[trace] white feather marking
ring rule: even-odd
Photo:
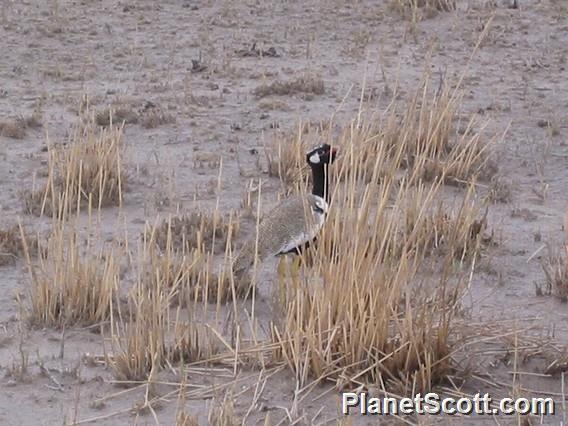
[[[321,197],[314,195],[313,194],[314,200],[314,202],[315,206],[324,212],[324,214],[327,214],[328,210],[328,205],[326,201]],[[317,214],[321,214],[322,213],[316,212],[313,213]]]
[[[317,152],[313,154],[312,154],[309,159],[311,163],[318,164],[320,163],[320,158]]]

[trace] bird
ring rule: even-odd
[[[237,254],[233,263],[233,272],[236,277],[242,277],[254,264],[256,254],[260,263],[270,256],[280,256],[288,254],[299,254],[313,242],[322,228],[329,210],[330,189],[329,185],[328,166],[335,161],[338,151],[327,143],[323,143],[311,149],[306,155],[306,161],[311,168],[312,176],[312,191],[308,194],[301,194],[289,197],[283,200],[272,209],[260,222],[257,230],[250,235]]]

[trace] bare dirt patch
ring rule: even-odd
[[[560,1],[368,1],[296,2],[124,1],[104,0],[100,2],[5,2],[0,8],[0,29],[5,67],[0,67],[0,207],[3,215],[0,225],[0,424],[83,424],[294,424],[368,424],[375,419],[340,416],[337,397],[341,390],[364,389],[380,395],[432,390],[451,395],[470,395],[482,390],[495,396],[552,396],[559,412],[542,424],[561,423],[568,349],[566,242],[568,238],[567,158],[566,5]],[[343,153],[332,171],[333,195],[329,217],[321,237],[299,263],[267,261],[244,284],[231,275],[229,265],[246,237],[255,233],[257,221],[278,199],[310,188],[304,150],[326,140]],[[479,423],[480,418],[427,418],[411,416],[396,421]],[[537,425],[542,419],[519,416],[498,421]],[[21,233],[19,224],[45,238],[40,251],[38,239]]]

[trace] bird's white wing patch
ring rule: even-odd
[[[321,197],[317,196],[314,195],[314,202],[315,206],[325,213],[326,215],[328,211],[328,205],[326,201]]]

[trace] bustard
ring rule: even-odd
[[[277,256],[289,253],[299,253],[313,241],[323,227],[328,210],[329,196],[329,190],[328,166],[333,163],[337,155],[337,151],[328,144],[323,144],[315,147],[306,153],[306,160],[312,171],[312,190],[310,194],[302,194],[289,197],[283,200],[268,213],[264,217],[260,223],[258,229],[247,239],[233,262],[233,271],[237,277],[241,277],[250,270],[254,263],[256,251],[259,263],[271,256]]]

